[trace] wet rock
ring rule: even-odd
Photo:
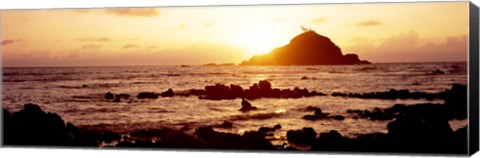
[[[260,132],[266,135],[269,133],[273,132],[282,128],[283,127],[279,124],[276,125],[272,127],[260,127],[258,130],[258,132]]]
[[[261,80],[260,82],[259,80],[258,86],[260,90],[266,91],[271,90],[271,83],[269,81],[265,80]]]
[[[195,148],[199,149],[200,148],[204,148],[208,147],[205,143],[199,140],[193,136],[189,134],[187,134],[183,132],[177,131],[173,131],[164,136],[161,141],[157,142],[157,144],[159,144],[165,147],[172,148]]]
[[[137,96],[138,99],[157,99],[158,97],[158,95],[156,93],[152,92],[140,92]]]
[[[243,95],[243,89],[242,87],[238,85],[230,84],[230,91],[229,93],[233,96],[239,97]]]
[[[257,110],[257,107],[250,105],[252,104],[243,98],[241,103],[242,107],[241,107],[240,111],[245,112],[253,110]]]
[[[449,112],[449,117],[459,119],[463,119],[467,118],[468,106],[467,101],[468,103],[467,94],[467,86],[465,85],[457,84],[453,84],[451,88],[452,89],[446,90],[444,92],[444,98],[445,102],[444,104],[446,108],[447,108]]]
[[[120,98],[123,99],[129,99],[130,98],[130,94],[122,93],[118,94],[115,95],[115,96]]]
[[[445,74],[445,72],[439,69],[434,70],[431,74],[432,75],[441,75]]]
[[[273,88],[270,82],[266,80],[262,80],[257,83],[255,83],[247,89],[243,89],[241,86],[230,84],[232,85],[228,86],[221,84],[217,84],[213,86],[206,86],[204,92],[200,91],[195,92],[196,94],[192,91],[189,92],[193,95],[199,95],[199,99],[207,99],[214,100],[229,99],[244,98],[248,99],[269,98],[295,98],[315,96],[323,96],[327,94],[319,92],[314,91],[310,93],[307,88],[301,89],[297,87],[292,90],[288,89],[284,89],[282,90],[277,88]]]
[[[343,137],[338,131],[334,130],[332,130],[328,132],[324,132],[319,135],[318,139],[315,140],[311,147],[311,150],[324,151],[342,151],[348,149],[348,139]]]
[[[54,113],[44,112],[38,105],[29,103],[24,105],[23,109],[17,112],[12,113],[8,115],[4,115],[4,119],[6,117],[4,124],[4,145],[22,145],[55,146],[59,146],[74,145],[73,137],[72,135],[74,131],[71,131],[72,128],[67,128],[62,118],[58,115]],[[9,114],[5,109],[4,114]]]
[[[244,147],[244,148],[248,149],[265,150],[271,150],[276,148],[266,139],[265,140],[265,136],[262,132],[254,131],[248,131],[244,133],[241,138],[244,140],[242,143]]]
[[[316,133],[313,128],[307,127],[305,127],[299,130],[291,130],[287,131],[286,135],[289,142],[297,144],[303,144],[308,145],[312,143],[315,139],[316,137]]]
[[[2,108],[2,113],[4,122],[9,122],[9,120],[11,116],[10,112],[6,109],[4,108]]]
[[[467,130],[468,132],[468,126],[466,126],[464,127],[459,129],[454,132],[453,140],[454,140],[452,147],[453,147],[454,152],[463,153],[467,153],[469,137],[468,136]]]
[[[120,102],[121,101],[120,97],[116,96],[112,101],[113,102]]]
[[[116,147],[122,148],[123,147],[130,148],[135,147],[139,147],[137,146],[133,143],[129,141],[122,141],[118,143],[117,142]]]
[[[349,96],[347,94],[338,92],[334,92],[330,95],[333,96],[340,96],[344,97]]]
[[[208,148],[223,149],[274,149],[274,147],[269,141],[265,139],[263,134],[259,132],[246,132],[242,135],[239,135],[230,133],[218,132],[213,130],[212,126],[206,126],[195,129],[194,134],[200,138],[205,144]]]
[[[158,137],[162,137],[168,134],[169,133],[174,131],[173,129],[167,128],[162,128],[158,129],[142,129],[134,131],[130,133],[130,136],[140,138],[149,138]]]
[[[172,89],[170,88],[166,91],[161,93],[160,95],[163,97],[173,97],[175,95]]]
[[[388,135],[394,148],[399,151],[418,152],[432,152],[436,153],[441,152],[454,152],[455,149],[450,146],[453,142],[454,135],[453,131],[450,127],[446,118],[434,117],[429,117],[403,116],[391,122],[387,125],[388,131]]]
[[[343,116],[339,115],[336,115],[328,117],[335,120],[343,120],[346,118]]]
[[[233,128],[233,123],[229,121],[225,121],[220,124],[215,126],[215,127],[220,128]]]
[[[313,110],[314,112],[314,114],[312,115],[306,115],[302,117],[302,119],[314,121],[317,120],[326,119],[343,120],[345,119],[345,117],[340,115],[336,115],[330,116],[331,115],[327,113],[323,113],[321,109],[317,107],[308,106],[306,109],[309,110]]]
[[[106,99],[114,99],[115,95],[113,93],[109,92],[107,92],[104,97]]]

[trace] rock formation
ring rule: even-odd
[[[240,65],[341,65],[364,64],[370,64],[370,62],[363,60],[363,61],[359,59],[358,55],[354,54],[349,54],[343,55],[340,48],[335,44],[327,37],[318,34],[312,30],[307,30],[293,38],[290,43],[284,46],[273,49],[270,53],[263,55],[258,56],[254,56],[247,61],[243,61]]]

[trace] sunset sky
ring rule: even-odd
[[[89,9],[21,10],[1,10],[1,50],[3,66],[74,66],[117,65],[169,65],[219,63],[238,63],[249,58],[253,55],[268,53],[271,49],[288,44],[289,40],[302,32],[301,26],[310,28],[320,34],[328,37],[342,49],[343,53],[357,53],[362,60],[368,60],[375,63],[382,62],[457,61],[467,61],[468,29],[468,2],[425,2],[421,3],[386,3],[352,4],[294,5],[257,6],[184,7]]]

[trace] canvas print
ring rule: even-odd
[[[469,119],[467,113],[469,10],[469,2],[423,2],[413,3],[318,4],[190,7],[60,9],[1,10],[2,94],[2,121],[3,145],[14,147],[52,147],[109,149],[186,150],[282,151],[305,153],[310,152],[350,152],[467,154]]]

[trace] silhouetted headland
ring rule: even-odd
[[[307,30],[292,39],[289,44],[285,45],[285,46],[273,49],[270,53],[263,55],[254,56],[247,61],[243,61],[240,65],[342,65],[365,64],[371,64],[368,61],[359,59],[358,55],[354,54],[347,54],[343,55],[341,49],[327,37],[318,34],[312,30]]]

